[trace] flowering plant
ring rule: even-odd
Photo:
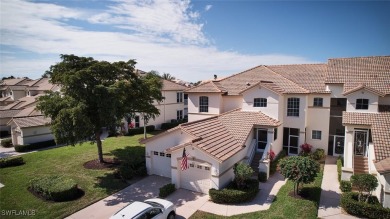
[[[301,154],[305,156],[305,155],[309,155],[311,152],[313,146],[307,143],[305,143],[300,146],[301,148]]]
[[[273,150],[272,149],[268,152],[268,156],[271,162],[272,160],[273,162],[274,157],[275,159],[275,154]]]

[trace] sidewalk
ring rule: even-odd
[[[339,188],[338,176],[337,169],[337,157],[327,156],[325,161],[324,172],[321,188],[322,189],[319,207],[318,212],[318,218],[334,219],[339,218],[352,219],[357,217],[346,214],[341,213],[340,200],[340,196],[341,192]]]

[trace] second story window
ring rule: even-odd
[[[267,107],[267,99],[265,98],[254,98],[254,107]]]
[[[140,127],[140,117],[139,116],[135,116],[135,126],[136,128]]]
[[[199,112],[208,112],[209,102],[209,100],[207,96],[200,96],[199,99]]]
[[[322,107],[323,105],[323,98],[317,98],[319,97],[315,98],[314,99],[313,106],[316,107]]]
[[[356,109],[368,109],[369,104],[369,100],[367,99],[357,99],[356,102]]]
[[[290,116],[299,117],[299,109],[300,99],[298,98],[288,98],[287,105],[287,116]]]
[[[179,120],[183,119],[183,110],[177,110],[177,120]]]
[[[181,92],[177,92],[177,103],[182,103],[183,101],[183,93]]]

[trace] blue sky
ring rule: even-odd
[[[261,64],[294,64],[326,62],[328,58],[363,56],[390,55],[390,1],[233,1],[123,0],[106,1],[100,0],[70,0],[48,1],[1,0],[1,46],[0,56],[1,60],[0,71],[2,76],[27,76],[31,78],[38,78],[53,64],[60,61],[59,54],[73,54],[81,56],[90,56],[100,60],[114,61],[136,59],[138,63],[136,67],[145,71],[156,70],[162,73],[169,73],[181,79],[193,82],[212,78],[215,73],[221,77],[233,74]]]

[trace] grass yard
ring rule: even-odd
[[[84,163],[97,158],[97,147],[88,143],[83,143],[82,145],[68,146],[22,155],[26,163],[21,166],[4,168],[0,169],[0,182],[5,185],[0,191],[0,205],[2,214],[0,218],[6,218],[3,213],[4,210],[29,211],[34,211],[35,215],[28,218],[63,218],[79,210],[128,186],[128,184],[119,179],[116,179],[113,175],[114,170],[107,169],[101,170],[88,170],[83,167]],[[57,203],[44,201],[31,194],[27,189],[29,181],[33,178],[39,176],[51,175],[54,174],[62,174],[74,179],[86,194],[78,200]],[[106,139],[103,143],[103,152],[105,158],[127,154],[137,154],[144,156],[144,147],[138,143],[138,139],[143,135],[136,135],[131,137],[126,136],[122,137],[113,137]],[[12,216],[15,218],[20,218],[20,216]]]
[[[321,170],[316,179],[313,183],[305,185],[304,188],[305,193],[309,196],[305,199],[297,199],[289,196],[289,192],[293,191],[294,186],[292,182],[288,181],[279,191],[271,206],[268,210],[234,216],[228,217],[234,219],[239,218],[252,219],[256,219],[260,218],[264,219],[279,218],[299,219],[306,218],[317,218],[318,207],[320,199],[321,191],[321,187],[323,172],[323,164],[321,164]],[[226,217],[212,214],[200,211],[198,211],[189,218],[191,219],[202,219],[206,218],[211,219],[215,219],[228,218]]]

